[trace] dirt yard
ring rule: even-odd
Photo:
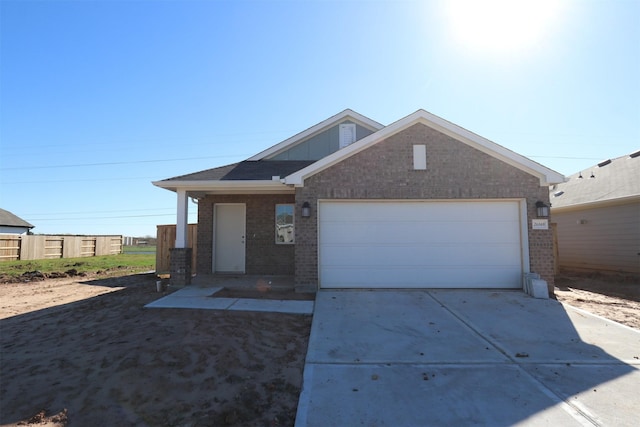
[[[0,391],[0,425],[77,426],[291,426],[294,422],[312,316],[201,310],[145,309],[144,305],[160,297],[157,292],[154,275],[134,275],[128,277],[90,280],[58,279],[24,283],[0,284],[0,350],[1,354]]]
[[[0,284],[0,425],[75,426],[291,426],[294,422],[311,322],[311,316],[200,310],[144,309],[144,305],[163,295],[156,292],[155,277],[149,274],[112,278],[73,278]],[[625,277],[566,273],[557,278],[556,296],[559,300],[640,330],[640,284]],[[249,297],[271,297],[263,293],[224,291],[220,296]]]
[[[556,278],[556,285],[555,294],[558,301],[583,309],[592,313],[640,330],[640,280],[636,277],[622,275],[565,271]]]

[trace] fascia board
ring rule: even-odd
[[[368,118],[350,109],[347,109],[311,127],[306,130],[295,135],[247,159],[250,161],[258,161],[296,144],[301,141],[310,137],[346,119],[350,118],[371,128],[372,130],[377,131],[383,128],[383,125]]]
[[[486,153],[539,178],[541,186],[564,182],[566,177],[560,174],[478,135],[423,110],[419,110],[414,113],[397,121],[373,134],[354,143],[324,158],[313,164],[286,177],[284,183],[299,186],[303,185],[304,179],[329,167],[415,124],[420,123],[439,131],[455,139]]]
[[[424,115],[423,123],[453,138],[465,143],[502,161],[537,177],[540,179],[540,185],[543,186],[565,182],[566,178],[561,174],[489,140],[463,128],[425,111],[421,111]]]
[[[281,192],[288,193],[295,191],[293,189],[280,181],[264,180],[250,180],[220,181],[202,180],[200,181],[156,181],[151,183],[158,187],[173,191],[184,190],[189,191],[236,194],[263,193]]]

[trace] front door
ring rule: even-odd
[[[245,273],[245,228],[246,208],[245,204],[216,204],[214,215],[214,264],[213,269],[215,273]]]

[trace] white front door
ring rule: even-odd
[[[245,273],[245,238],[246,208],[245,204],[216,204],[214,210],[214,241],[213,256],[214,262],[213,269],[215,273]]]

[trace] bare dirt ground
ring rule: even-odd
[[[0,284],[0,425],[81,426],[286,426],[294,424],[311,321],[311,316],[202,310],[144,309],[144,305],[162,296],[156,291],[154,275],[134,275],[120,278],[96,279],[53,279],[28,283]]]
[[[565,271],[556,278],[555,295],[558,301],[583,309],[592,313],[640,330],[640,280],[636,277],[625,275]]]
[[[111,278],[68,278],[19,283],[0,283],[0,425],[73,426],[286,426],[294,424],[311,322],[310,316],[201,310],[143,309],[144,305],[162,296],[156,290],[154,274]],[[565,272],[556,279],[556,296],[558,300],[640,330],[640,285],[636,279],[620,276]],[[274,293],[240,290],[224,290],[215,296],[236,297],[309,299],[309,294]]]

